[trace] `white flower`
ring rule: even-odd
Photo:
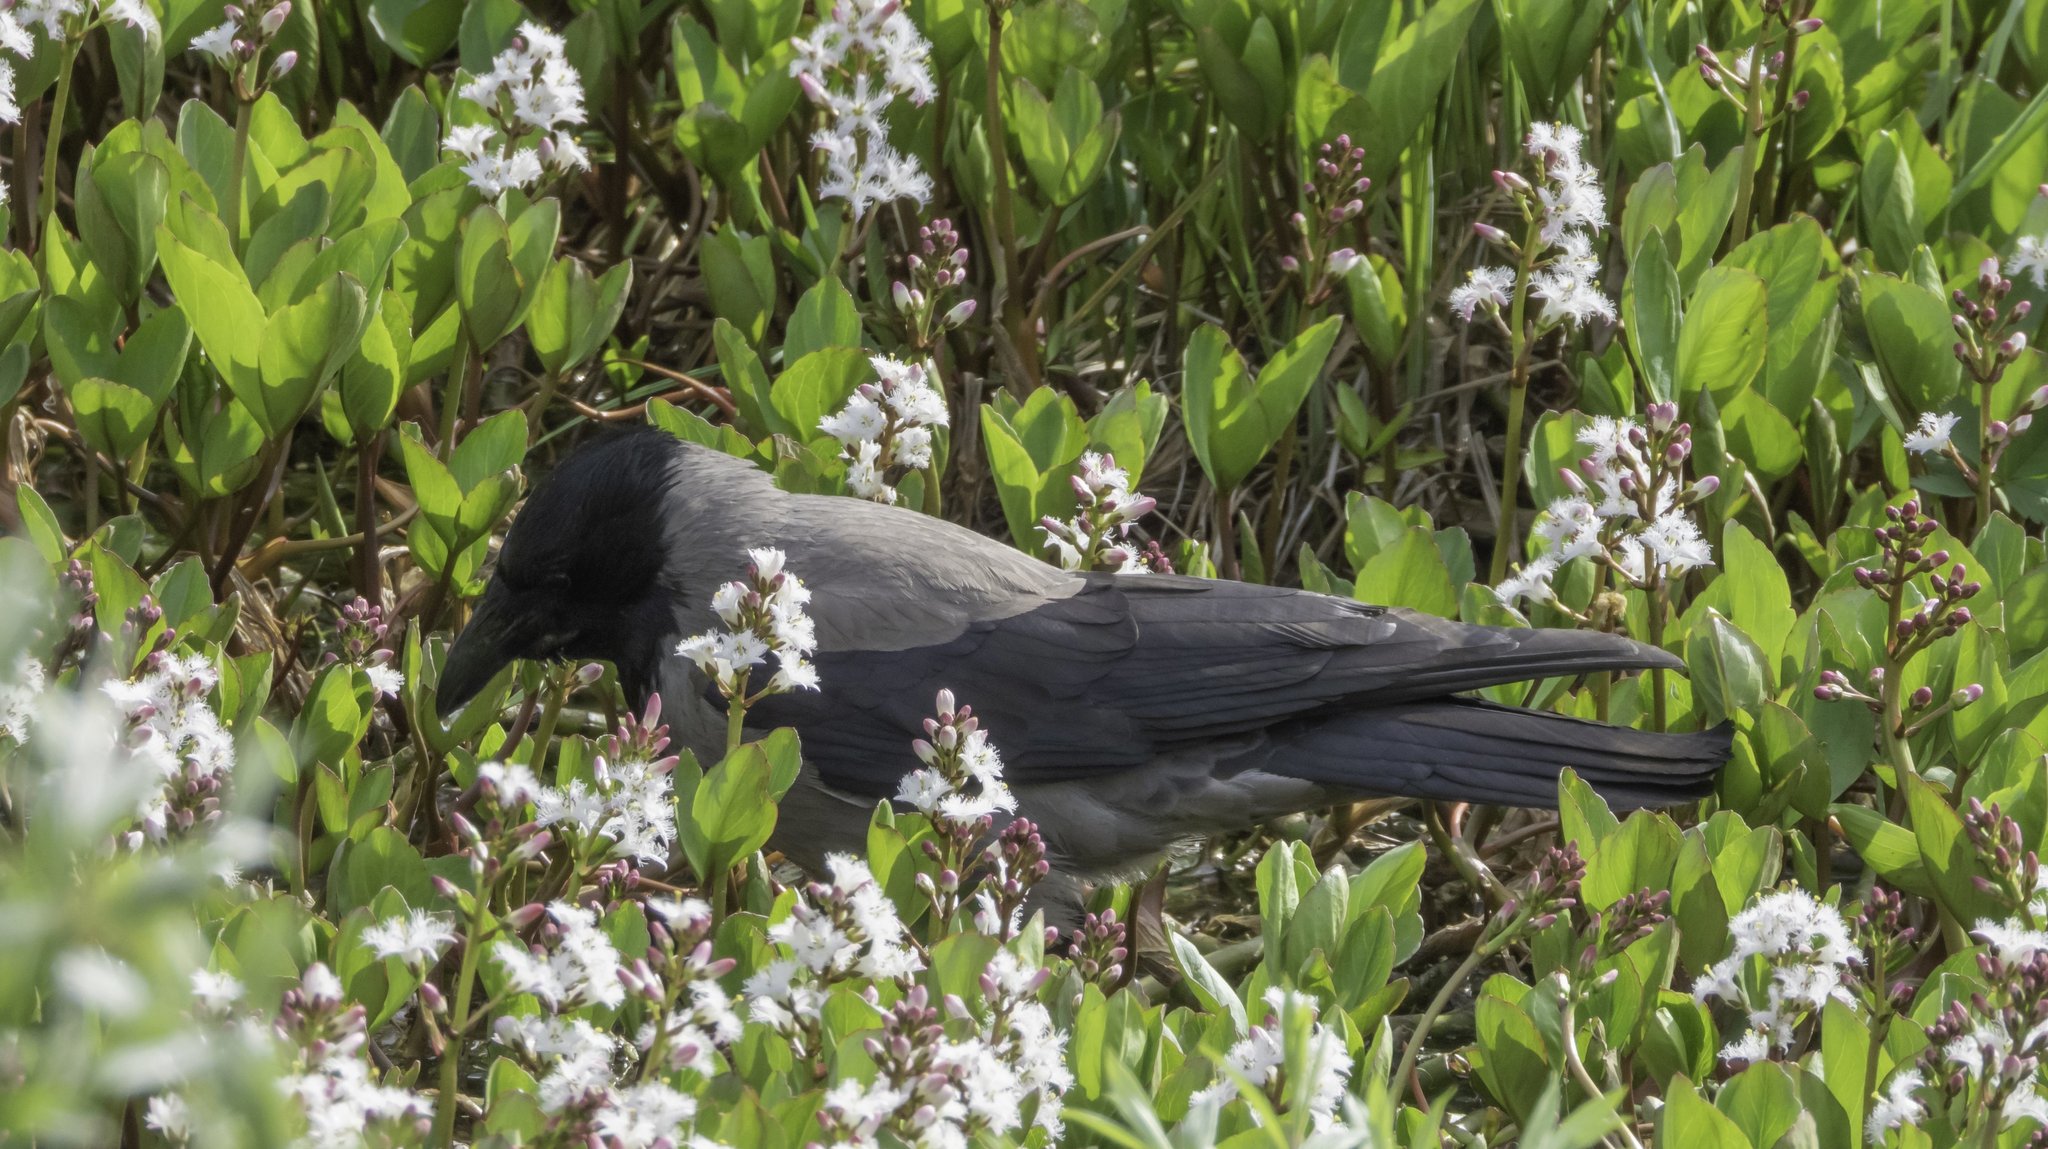
[[[177,1092],[168,1092],[150,1098],[145,1109],[144,1122],[145,1126],[161,1134],[171,1141],[182,1144],[190,1138],[189,1110],[185,1099]]]
[[[396,698],[404,686],[404,675],[400,670],[387,664],[365,666],[364,670],[373,688],[380,697]]]
[[[1584,135],[1576,126],[1554,122],[1539,122],[1531,125],[1525,137],[1525,149],[1530,156],[1542,159],[1547,167],[1568,170],[1576,169],[1582,164],[1581,153]]]
[[[1704,539],[1697,525],[1684,512],[1672,511],[1661,515],[1642,531],[1641,538],[1651,557],[1671,575],[1680,575],[1692,569],[1712,565],[1711,547]]]
[[[1904,437],[1904,446],[1907,451],[1917,454],[1932,454],[1946,450],[1950,445],[1953,431],[1960,420],[1960,416],[1952,413],[1927,412],[1921,415],[1917,429]]]
[[[442,951],[457,938],[453,926],[437,915],[416,908],[405,917],[394,917],[365,928],[360,939],[381,958],[398,957],[403,963],[416,969],[424,968],[438,959]]]
[[[616,1007],[624,1001],[625,987],[619,979],[620,955],[609,939],[597,926],[595,912],[559,900],[549,905],[548,913],[562,931],[552,950],[537,955],[515,940],[502,940],[491,949],[513,991],[536,995],[550,1007],[559,1010],[590,1004]]]
[[[2035,953],[2048,948],[2048,931],[2027,928],[2018,918],[2002,922],[1979,920],[1970,932],[1990,947],[2000,959],[2010,963],[2022,963],[2030,960]]]
[[[534,800],[543,788],[526,764],[491,761],[478,766],[478,779],[490,783],[500,807],[514,809]]]
[[[149,986],[131,965],[99,948],[65,950],[54,962],[54,982],[63,995],[82,1008],[117,1018],[132,1016],[142,1010],[150,1000]]]
[[[1534,601],[1551,601],[1556,597],[1551,582],[1558,568],[1559,562],[1552,554],[1544,554],[1531,559],[1512,575],[1505,578],[1494,588],[1495,595],[1505,605],[1512,605],[1524,598]]]
[[[203,968],[193,970],[190,978],[193,998],[203,1012],[217,1015],[225,1013],[230,1006],[243,997],[245,990],[243,984],[232,975]]]
[[[23,655],[17,659],[12,680],[0,685],[0,737],[8,737],[18,744],[25,744],[28,740],[33,711],[46,686],[46,670],[39,660]]]
[[[1470,322],[1481,304],[1493,310],[1508,306],[1515,283],[1515,271],[1505,267],[1489,266],[1469,269],[1465,283],[1453,289],[1449,299],[1452,311],[1461,319]]]
[[[1926,1118],[1926,1107],[1913,1095],[1926,1085],[1924,1076],[1917,1068],[1897,1070],[1891,1077],[1882,1096],[1872,1103],[1867,1121],[1866,1136],[1871,1143],[1879,1142],[1887,1132],[1908,1125],[1916,1125]]]
[[[1759,1062],[1769,1059],[1771,1041],[1769,1036],[1758,1030],[1752,1029],[1745,1032],[1743,1036],[1725,1046],[1720,1053],[1722,1060],[1732,1062]]]
[[[1266,1018],[1226,1052],[1224,1063],[1256,1088],[1267,1089],[1283,1071],[1291,1077],[1312,1082],[1308,1103],[1316,1128],[1323,1130],[1334,1124],[1336,1109],[1347,1094],[1352,1062],[1342,1035],[1317,1022],[1315,999],[1296,991],[1273,986],[1265,992]],[[1287,1016],[1296,1009],[1307,1012],[1311,1025],[1301,1065],[1290,1064],[1283,1034]],[[1226,1102],[1241,1095],[1244,1086],[1237,1079],[1219,1075],[1219,1080],[1195,1095],[1195,1101]]]
[[[2012,254],[2005,262],[2006,269],[2014,277],[2026,276],[2030,277],[2036,289],[2048,289],[2048,237],[2038,236],[2022,236],[2017,240]]]
[[[212,57],[225,67],[233,67],[240,63],[234,44],[238,31],[236,23],[230,20],[197,35],[190,42],[187,49],[201,52]]]

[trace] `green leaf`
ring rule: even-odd
[[[1695,629],[1687,643],[1687,662],[1693,682],[1693,695],[1710,723],[1752,712],[1767,697],[1772,677],[1767,659],[1755,642],[1737,626],[1715,611],[1709,610],[1701,626]]]
[[[263,330],[259,358],[262,383],[260,420],[273,434],[289,427],[310,408],[320,390],[355,353],[367,314],[367,300],[362,285],[349,275],[340,273],[326,280],[301,302],[285,306],[270,316]]]
[[[1652,232],[1644,238],[1632,258],[1622,300],[1626,335],[1652,397],[1667,402],[1678,394],[1678,359],[1681,325],[1679,278],[1660,232]]]
[[[264,433],[274,436],[283,429],[266,422],[267,409],[263,376],[259,363],[268,316],[239,268],[222,265],[186,245],[166,229],[159,229],[159,252],[164,273],[176,297],[186,301],[205,300],[205,306],[194,308],[187,317],[204,351],[233,393],[256,419]]]
[[[811,353],[831,347],[860,347],[862,342],[860,315],[854,299],[837,277],[826,275],[801,296],[789,320],[782,351],[785,366],[797,363]]]
[[[1233,1023],[1235,1035],[1243,1035],[1248,1027],[1245,1007],[1229,984],[1204,958],[1199,950],[1179,932],[1171,932],[1170,940],[1176,964],[1186,979],[1186,984],[1207,1013],[1227,1014]]]
[[[1409,527],[1401,532],[1396,542],[1376,552],[1358,572],[1353,597],[1386,605],[1407,607],[1446,618],[1457,618],[1458,596],[1433,532],[1423,527]]]
[[[1672,1079],[1666,1087],[1666,1103],[1661,1114],[1659,1144],[1665,1146],[1685,1146],[1689,1149],[1753,1149],[1740,1126],[1705,1101],[1686,1078],[1680,1076]]]
[[[1242,361],[1221,330],[1209,324],[1197,331],[1186,350],[1182,414],[1195,452],[1212,483],[1220,490],[1235,490],[1270,449],[1295,416],[1322,368],[1342,320],[1332,316],[1296,337],[1260,371],[1255,383],[1250,380]]]
[[[1888,275],[1869,275],[1862,280],[1863,317],[1878,364],[1892,393],[1905,399],[1914,412],[1933,411],[1957,394],[1961,366],[1952,353],[1954,338],[1948,306],[1938,295],[1914,283]]]
[[[1705,388],[1720,405],[1750,384],[1764,363],[1768,331],[1767,295],[1763,281],[1753,272],[1725,266],[1712,269],[1703,276],[1686,312],[1678,343],[1676,363],[1679,392],[1689,410],[1692,405],[1691,396]]]

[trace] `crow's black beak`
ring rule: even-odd
[[[526,628],[511,594],[499,580],[493,580],[468,622],[448,651],[436,692],[436,706],[443,715],[448,714],[477,695],[506,664],[523,653]]]

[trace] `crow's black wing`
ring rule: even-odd
[[[809,758],[834,787],[869,796],[887,794],[915,763],[908,747],[942,687],[973,707],[999,749],[1012,783],[1052,782],[1145,763],[1176,747],[1258,730],[1328,712],[1411,702],[1511,681],[1597,670],[1679,665],[1672,657],[1623,638],[1588,632],[1477,627],[1302,591],[1171,576],[1088,576],[1077,593],[998,618],[976,620],[951,640],[906,649],[872,650],[830,645],[816,657],[823,689],[767,699],[754,712],[758,723],[796,725]],[[905,605],[834,596],[831,632],[857,635],[859,610],[900,611]]]

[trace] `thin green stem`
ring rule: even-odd
[[[78,44],[67,40],[58,48],[62,53],[53,102],[52,116],[44,141],[40,192],[41,196],[42,234],[40,242],[45,244],[56,223],[58,158],[73,85]]]
[[[253,111],[253,101],[238,100],[229,178],[227,202],[224,206],[232,246],[239,256],[242,247],[244,230],[244,186],[248,141]]]
[[[1668,606],[1668,586],[1660,579],[1661,572],[1652,572],[1653,582],[1649,589],[1650,615],[1648,622],[1650,646],[1663,650]],[[1651,669],[1653,730],[1662,732],[1668,729],[1668,687],[1665,668],[1660,666]]]
[[[1496,534],[1490,566],[1490,583],[1498,584],[1506,575],[1508,562],[1518,543],[1516,527],[1523,449],[1523,434],[1531,355],[1535,341],[1526,324],[1528,296],[1540,239],[1540,224],[1532,217],[1524,237],[1509,322],[1512,365],[1509,383],[1509,404]]]
[[[431,1144],[444,1147],[453,1147],[456,1110],[459,1096],[460,1049],[470,1020],[471,991],[483,934],[483,918],[489,898],[487,885],[479,879],[463,949],[450,1018],[451,1035],[440,1065],[438,1094]]]
[[[1425,1040],[1438,1018],[1448,1007],[1451,1000],[1471,974],[1490,953],[1489,947],[1482,945],[1476,947],[1446,981],[1419,1019],[1404,1048],[1392,1079],[1396,1090],[1403,1088],[1413,1075]]]
[[[1765,130],[1763,102],[1764,96],[1764,67],[1771,54],[1771,42],[1761,35],[1752,52],[1750,74],[1744,90],[1745,133],[1743,154],[1740,163],[1736,202],[1732,214],[1728,245],[1731,250],[1742,243],[1747,236],[1758,170],[1757,145]]]
[[[1597,1100],[1605,1096],[1586,1068],[1577,1048],[1575,1028],[1575,995],[1568,989],[1560,998],[1560,1026],[1564,1056],[1568,1068],[1577,1084],[1586,1092],[1588,1101]],[[1617,1119],[1616,1126],[1629,1149],[1644,1149],[1626,1119]]]

